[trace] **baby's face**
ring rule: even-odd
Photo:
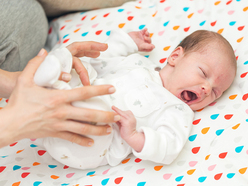
[[[190,106],[192,110],[198,110],[203,108],[211,103],[221,96],[226,89],[231,85],[234,79],[235,75],[235,68],[231,65],[230,59],[222,52],[220,52],[218,48],[214,47],[209,47],[207,51],[203,53],[197,52],[188,53],[187,55],[180,55],[183,54],[182,48],[177,51],[175,51],[179,53],[173,56],[173,52],[168,59],[168,64],[160,71],[160,75],[163,82],[163,86],[173,94],[181,100]]]

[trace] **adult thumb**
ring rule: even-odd
[[[45,55],[46,51],[46,50],[42,48],[39,52],[37,56],[43,57],[41,56]]]
[[[25,68],[22,73],[21,76],[25,76],[27,78],[31,78],[32,80],[36,71],[40,65],[44,60],[47,55],[47,51],[45,49],[41,49],[37,56],[30,60]]]

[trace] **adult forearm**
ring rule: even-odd
[[[18,128],[14,128],[17,126],[16,125],[12,125],[13,123],[13,118],[14,118],[12,113],[9,113],[8,109],[4,108],[0,110],[0,119],[1,117],[0,124],[0,129],[1,133],[0,138],[0,148],[1,148],[10,144],[16,141],[17,140],[15,135],[16,135],[17,131],[16,133],[11,132],[15,130],[18,131]]]
[[[3,98],[9,98],[10,95],[14,88],[16,84],[16,81],[21,72],[11,72],[5,71],[1,69],[0,70],[0,97]]]

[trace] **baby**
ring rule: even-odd
[[[231,45],[220,35],[211,31],[201,30],[195,32],[186,37],[169,56],[167,64],[161,70],[156,67],[156,65],[147,58],[136,52],[141,51],[152,51],[154,47],[149,36],[147,29],[141,31],[126,33],[121,30],[113,30],[107,41],[108,45],[108,50],[104,52],[96,59],[91,59],[90,63],[82,62],[88,70],[90,80],[92,85],[111,84],[115,86],[116,90],[115,94],[102,96],[84,101],[72,103],[74,106],[105,110],[113,110],[119,114],[122,118],[115,124],[110,124],[113,130],[110,135],[98,137],[89,136],[95,140],[94,144],[90,147],[83,147],[65,140],[54,138],[48,138],[44,139],[44,145],[48,152],[57,160],[62,163],[75,168],[85,169],[92,168],[108,164],[112,166],[117,165],[132,152],[138,158],[164,164],[170,164],[179,154],[188,138],[194,116],[193,111],[198,110],[208,105],[220,97],[223,93],[233,82],[236,72],[236,59]],[[82,85],[78,77],[72,72],[73,78],[69,84],[64,83],[62,86],[54,85],[57,83],[50,83],[51,87],[64,88],[75,88]],[[53,57],[61,58],[60,52],[70,59],[70,53],[64,48],[51,53]],[[45,74],[41,67],[36,74]],[[36,75],[35,82],[43,78]]]

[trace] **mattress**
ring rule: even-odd
[[[139,0],[133,2],[129,2],[119,7],[79,12],[63,16],[51,21],[46,47],[49,51],[69,44],[76,41],[95,41],[104,42],[108,37],[112,29],[122,29],[126,32],[148,28],[153,43],[156,47],[152,52],[141,54],[153,61],[157,66],[162,67],[166,64],[166,59],[173,50],[183,38],[196,30],[203,29],[215,31],[224,36],[230,43],[234,49],[238,65],[236,77],[231,87],[216,101],[205,108],[195,112],[192,131],[182,151],[174,162],[168,166],[140,159],[131,154],[116,167],[104,166],[89,170],[79,170],[61,164],[53,159],[44,148],[42,144],[42,139],[23,139],[0,149],[0,186],[7,186],[53,186],[117,186],[145,186],[164,185],[168,186],[229,185],[243,186],[248,184],[248,62],[248,0]],[[0,109],[7,104],[8,100],[1,98]]]

